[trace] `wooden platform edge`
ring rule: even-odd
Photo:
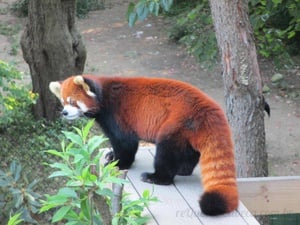
[[[239,178],[238,183],[240,198],[250,212],[254,215],[262,215],[283,214],[287,214],[300,213],[300,176],[288,176],[286,177],[269,177],[247,178]]]
[[[241,225],[260,225],[241,201],[239,207],[239,208],[234,212],[220,216],[211,217],[209,216],[205,216],[201,211],[198,204],[198,199],[202,189],[200,179],[200,170],[196,168],[192,176],[186,176],[188,177],[180,176],[176,177],[175,182],[173,185],[162,186],[145,183],[140,180],[140,176],[141,172],[153,170],[153,157],[155,153],[155,146],[144,146],[139,148],[135,162],[132,168],[129,169],[127,176],[129,183],[124,186],[125,192],[128,192],[132,194],[134,198],[141,196],[143,191],[146,189],[153,191],[154,196],[158,197],[159,202],[151,204],[144,213],[152,219],[146,224],[153,225],[161,224],[166,225],[187,225],[185,224],[194,225],[206,225],[211,224],[226,225],[230,224]],[[105,148],[104,151],[109,151],[109,148]]]

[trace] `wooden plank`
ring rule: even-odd
[[[201,211],[198,204],[199,195],[202,193],[202,188],[200,184],[200,175],[199,168],[195,168],[193,175],[189,176],[176,176],[175,178],[174,185],[160,186],[162,185],[154,185],[140,181],[140,174],[143,172],[153,172],[153,163],[154,147],[140,147],[136,157],[135,162],[128,172],[128,179],[131,185],[125,187],[125,191],[141,196],[142,192],[146,189],[153,190],[153,194],[159,199],[159,202],[151,204],[146,212],[146,215],[152,216],[152,220],[146,224],[155,225],[161,224],[162,225],[187,225],[185,224],[194,225],[210,225],[214,224],[223,225],[244,225],[248,224],[255,225],[260,225],[241,202],[238,211],[221,216],[216,216],[212,217],[204,215]]]
[[[155,185],[143,182],[140,179],[140,174],[143,172],[149,172],[153,171],[153,157],[149,152],[147,147],[144,147],[138,150],[135,163],[129,171],[128,174],[129,179],[132,183],[137,191],[141,193],[146,189],[153,190],[153,195],[159,198],[159,202],[150,205],[149,209],[155,220],[158,224],[167,225],[188,225],[196,225],[203,224],[196,216],[182,217],[178,214],[186,209],[190,210],[189,206],[176,189],[174,185],[169,185],[165,186],[161,185]]]
[[[137,192],[137,191],[132,183],[132,181],[131,180],[127,178],[127,179],[129,182],[124,185],[124,192],[125,192],[131,195],[128,197],[133,200],[139,199],[141,196],[139,192]],[[146,208],[143,213],[143,215],[148,217],[149,219],[149,223],[148,221],[147,225],[159,225],[153,218],[153,216],[149,210],[150,209]],[[103,158],[100,159],[100,163],[103,164],[107,161],[104,159],[104,156],[112,149],[106,148],[104,148],[100,150],[104,152],[103,157]]]
[[[248,223],[243,217],[247,212],[247,216],[251,215],[252,214],[248,211],[244,212],[245,208],[240,208],[237,210],[231,213],[226,214],[221,216],[215,216],[213,217],[204,215],[201,211],[198,202],[198,200],[203,192],[203,191],[200,185],[199,176],[195,175],[191,175],[193,176],[186,177],[182,177],[178,176],[175,180],[175,184],[178,190],[184,197],[189,203],[191,207],[196,213],[195,213],[201,221],[205,224],[210,224],[227,225],[232,224],[236,225],[253,224],[255,223]]]
[[[134,186],[130,180],[128,178],[129,182],[128,184],[125,184],[124,189],[125,192],[130,194],[130,199],[135,200],[140,198],[141,197],[137,191],[135,190]],[[146,208],[143,213],[143,216],[145,216],[149,218],[149,222],[148,220],[147,225],[159,225],[157,221],[154,220],[153,217],[152,213],[150,212],[148,208]],[[156,203],[151,203],[154,204]]]
[[[187,208],[183,211],[177,213],[178,216],[185,217],[183,216],[189,217],[194,216],[198,217],[200,221],[204,224],[208,224],[229,225],[229,224],[240,225],[248,224],[255,225],[259,225],[259,224],[247,209],[241,204],[241,207],[237,210],[231,213],[225,215],[219,216],[215,216],[213,217],[204,215],[201,211],[198,202],[200,196],[203,192],[200,179],[200,171],[199,166],[196,166],[192,175],[190,176],[175,176],[174,184],[177,190],[182,196],[189,205],[189,208]],[[248,218],[243,218],[244,215],[248,217],[252,217],[254,219],[249,222]],[[152,154],[154,155],[154,149],[151,149]]]
[[[199,178],[200,176],[199,168],[195,168],[193,175],[189,176],[176,176],[174,182],[174,186],[183,199],[187,204],[184,209],[179,209],[175,212],[176,218],[191,218],[198,219],[200,223],[198,224],[202,224],[209,225],[207,224],[229,225],[233,224],[238,225],[243,225],[248,224],[255,225],[259,225],[259,224],[247,209],[241,204],[238,210],[234,212],[221,216],[215,216],[213,217],[204,215],[199,208],[198,201],[200,193],[202,193],[202,189]],[[153,158],[149,158],[146,155],[145,162],[153,161]],[[149,150],[152,154],[151,155],[155,154],[154,148],[149,148]],[[150,166],[150,172],[152,168],[152,162]],[[144,151],[140,149],[140,153]],[[157,222],[161,224],[161,220]],[[164,220],[162,224],[165,224]]]
[[[253,216],[250,211],[246,208],[242,201],[240,201],[239,204],[238,211],[237,209],[238,212],[241,216],[247,223],[247,224],[252,225],[259,225],[258,221]]]
[[[252,178],[242,178],[238,179],[238,183],[240,195],[240,198],[252,214],[257,215],[285,214],[300,213],[300,176],[296,176],[294,177],[274,177]]]

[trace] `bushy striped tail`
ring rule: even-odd
[[[202,145],[200,161],[202,183],[204,190],[204,192],[199,202],[200,203],[200,207],[203,213],[209,215],[218,215],[231,212],[237,208],[239,200],[236,177],[236,172],[234,158],[233,145],[229,128],[216,131],[212,137],[211,135],[204,145]]]
[[[200,206],[201,209],[204,214],[213,216],[231,212],[237,208],[238,206],[238,192],[236,186],[220,185],[215,187],[208,191],[205,191],[201,198],[199,202]]]

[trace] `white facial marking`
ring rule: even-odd
[[[96,94],[90,91],[88,91],[86,92],[88,96],[92,97],[96,97]]]
[[[67,104],[66,106],[65,104],[63,111],[62,110],[62,114],[66,119],[70,120],[72,120],[76,119],[82,115],[82,113],[81,109],[78,108],[69,104]]]
[[[86,112],[88,111],[88,107],[82,102],[81,101],[77,101],[77,105],[80,107],[81,111],[85,113]]]

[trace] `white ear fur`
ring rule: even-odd
[[[58,82],[50,82],[49,87],[50,91],[58,98],[61,99],[61,94],[60,92],[61,88],[61,84]]]
[[[84,90],[86,91],[87,95],[92,96],[90,97],[95,97],[96,95],[96,94],[90,91],[90,88],[87,83],[84,82],[84,78],[82,76],[78,75],[79,76],[75,76],[73,81],[74,81],[75,84],[80,85],[81,85]]]

